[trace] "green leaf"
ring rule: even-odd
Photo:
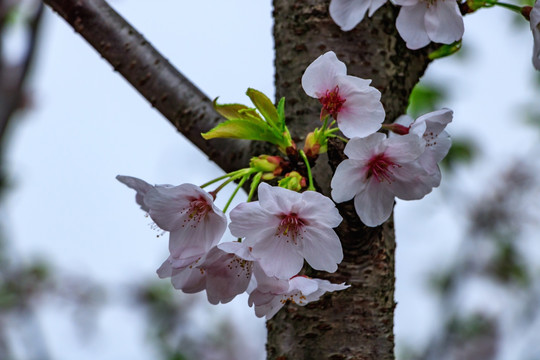
[[[263,122],[254,122],[250,120],[238,119],[233,119],[220,124],[206,133],[202,134],[203,138],[207,140],[215,138],[230,138],[252,140],[266,141],[281,146],[287,146],[286,139],[267,124]]]
[[[432,51],[434,52],[429,53],[428,57],[432,60],[449,56],[457,52],[461,49],[462,43],[461,39],[451,44],[446,44],[441,46],[436,50]]]
[[[277,111],[280,124],[280,130],[282,130],[282,132],[285,128],[285,108],[284,110],[285,102],[285,97],[282,97],[279,102],[277,107]]]
[[[247,107],[246,105],[238,104],[217,104],[217,97],[213,102],[213,106],[216,111],[224,117],[229,120],[241,119],[246,120],[252,120],[263,121],[263,120],[256,111],[255,109]]]
[[[277,129],[281,129],[278,113],[276,108],[270,99],[266,95],[259,91],[248,87],[246,94],[251,100],[257,109],[263,116],[269,124]]]

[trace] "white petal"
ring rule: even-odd
[[[371,4],[371,0],[333,0],[330,2],[329,11],[330,15],[336,24],[344,31],[352,30],[357,24],[361,22],[364,17],[366,12]]]
[[[425,132],[429,132],[431,136],[436,136],[442,132],[445,128],[452,120],[453,115],[453,111],[445,108],[440,110],[431,112],[423,115],[419,117],[411,127],[411,130],[425,122],[426,125]]]
[[[394,195],[390,192],[385,183],[379,183],[375,180],[371,180],[367,185],[366,189],[356,196],[354,200],[355,209],[359,217],[364,224],[368,226],[373,227],[380,225],[389,218],[392,212],[394,201]]]
[[[336,227],[341,223],[342,219],[333,201],[329,198],[315,191],[306,191],[302,193],[302,201],[298,209],[298,216],[302,219],[310,223],[314,223],[322,226],[326,226],[332,228]]]
[[[373,154],[382,153],[386,149],[386,145],[384,141],[386,139],[386,135],[381,133],[375,133],[371,135],[364,138],[351,138],[345,147],[344,152],[348,157],[350,159],[366,162],[370,159]]]
[[[450,44],[462,38],[464,31],[464,26],[463,19],[456,1],[454,0],[437,0],[434,4],[428,7],[425,16],[425,26],[428,36],[434,42],[446,44]]]
[[[427,8],[423,2],[420,2],[412,6],[403,6],[400,11],[396,20],[396,27],[399,33],[406,43],[406,46],[410,49],[419,49],[429,44],[430,40],[424,25],[424,19]]]
[[[415,160],[424,152],[425,146],[425,141],[421,138],[415,134],[407,134],[407,135],[391,137],[386,140],[387,147],[384,154],[399,164],[401,164],[405,162],[409,162]]]
[[[149,208],[145,205],[143,199],[147,192],[153,188],[153,186],[146,182],[140,179],[133,177],[129,176],[117,175],[116,179],[130,188],[136,191],[136,202],[144,212],[149,212]]]
[[[302,254],[311,267],[315,269],[330,272],[334,272],[337,270],[337,266],[343,259],[343,253],[341,243],[338,236],[333,229],[326,227],[318,227],[312,226],[306,228],[306,232],[304,234],[304,244]]]
[[[377,10],[386,3],[386,0],[372,0],[371,3],[371,7],[370,5],[368,16],[371,17],[374,13]]]
[[[323,96],[327,90],[333,90],[337,84],[336,81],[336,75],[346,75],[346,65],[338,59],[333,51],[330,51],[320,56],[307,67],[302,77],[302,86],[307,95],[316,98]]]
[[[345,202],[351,199],[365,188],[364,175],[364,171],[361,166],[365,163],[354,160],[347,160],[349,159],[343,161],[339,164],[331,181],[332,197],[337,203]]]
[[[391,191],[399,198],[405,200],[414,200],[421,199],[432,190],[434,181],[430,175],[417,163],[410,163],[403,165],[394,171],[395,180],[390,185]]]
[[[340,93],[346,100],[341,109],[337,117],[338,126],[345,136],[350,138],[357,137],[364,137],[374,133],[380,128],[385,116],[385,111],[380,101],[381,93],[376,89],[370,86],[365,86],[370,83],[366,80],[350,76],[339,76],[338,81]]]
[[[296,245],[282,237],[275,237],[270,239],[266,239],[253,245],[253,255],[260,259],[259,264],[266,274],[268,276],[274,276],[278,278],[287,279],[297,274],[301,269],[303,265],[303,258],[299,251],[300,245]]]
[[[249,203],[240,203],[230,213],[231,222],[229,228],[233,236],[238,237],[245,237],[249,239],[263,240],[273,235],[278,227],[281,220],[274,215],[265,210],[260,207],[259,202],[251,202]]]
[[[534,39],[533,48],[533,55],[532,59],[534,67],[538,70],[540,70],[540,1],[536,1],[532,10],[530,14],[530,25],[533,35],[533,41]]]
[[[272,214],[278,215],[291,212],[297,203],[301,202],[302,195],[298,192],[275,186],[271,186],[264,182],[259,185],[258,190],[259,203],[262,208]]]

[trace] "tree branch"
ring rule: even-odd
[[[250,142],[225,140],[221,139],[205,141],[200,134],[209,130],[224,119],[214,111],[210,99],[175,68],[139,33],[103,0],[42,0],[61,16],[101,54],[116,70],[185,136],[225,171],[230,171],[247,166],[249,159],[256,150]]]

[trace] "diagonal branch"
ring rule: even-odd
[[[205,141],[199,133],[208,131],[224,119],[213,110],[211,101],[201,91],[176,69],[139,33],[103,0],[42,0],[60,15],[80,34],[139,92],[185,136],[225,171],[231,171],[246,166],[254,151],[250,143],[218,139]]]

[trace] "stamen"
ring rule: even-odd
[[[395,178],[391,169],[401,167],[383,154],[374,155],[368,162],[367,166],[367,173],[366,178],[368,179],[372,176],[379,182],[387,181],[390,185]]]
[[[297,243],[296,238],[300,235],[305,223],[302,219],[300,219],[296,213],[291,213],[286,215],[285,214],[281,215],[281,221],[276,232],[276,236],[281,237],[282,235],[286,237],[291,239],[296,245]]]
[[[321,113],[321,118],[327,115],[331,115],[335,119],[337,120],[338,113],[340,112],[342,107],[346,100],[339,95],[339,87],[337,86],[332,90],[327,90],[324,96],[320,97],[319,100],[323,107]]]

